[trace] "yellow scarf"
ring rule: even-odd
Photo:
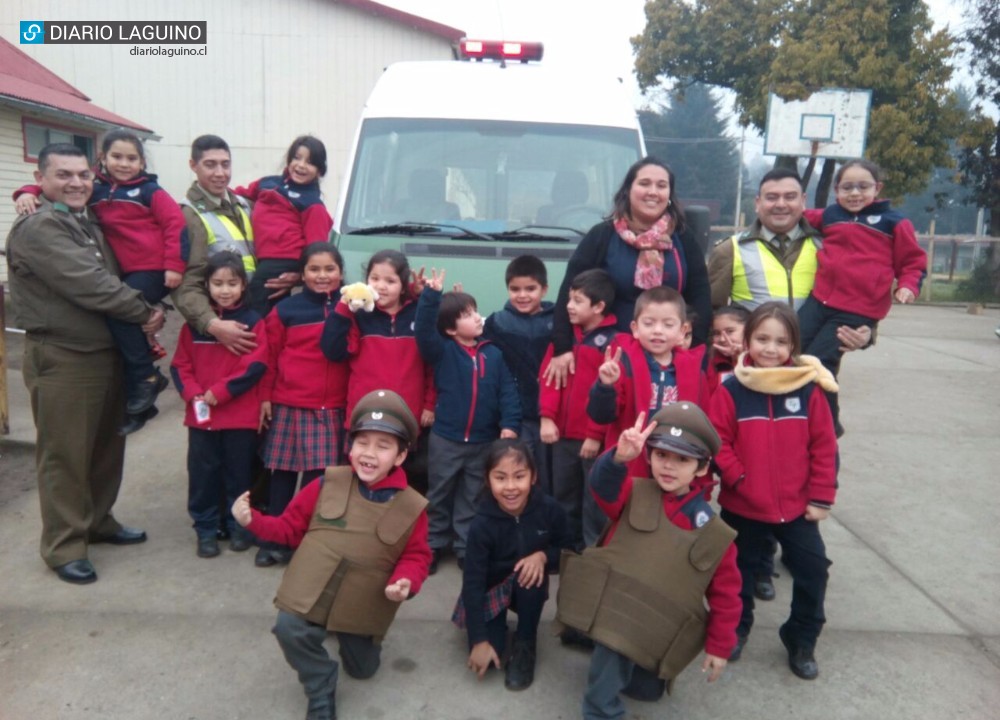
[[[733,372],[741,384],[752,390],[766,394],[776,395],[788,393],[800,388],[809,382],[816,382],[824,391],[835,392],[839,390],[838,385],[832,374],[820,362],[815,356],[801,355],[794,359],[795,364],[772,368],[762,368],[745,364],[746,352],[740,355]]]

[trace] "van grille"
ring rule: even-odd
[[[576,246],[561,248],[546,248],[515,245],[493,245],[483,244],[453,245],[411,242],[402,244],[402,252],[408,256],[467,258],[512,258],[522,255],[533,255],[544,260],[569,260]]]

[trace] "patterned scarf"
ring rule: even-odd
[[[634,283],[637,288],[647,289],[661,285],[663,280],[664,253],[673,250],[671,237],[675,226],[673,217],[665,213],[652,227],[637,236],[628,226],[626,218],[620,217],[614,219],[614,228],[625,243],[639,251],[634,278]]]

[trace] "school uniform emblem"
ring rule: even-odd
[[[801,411],[801,402],[799,397],[795,397],[793,398],[786,398],[785,403],[785,409],[789,412],[795,413]]]
[[[608,337],[603,334],[598,334],[594,339],[594,343],[597,348],[601,348],[608,343]]]
[[[697,529],[703,526],[711,519],[707,512],[703,511],[699,511],[696,515],[694,519],[694,525]]]
[[[129,197],[132,198],[139,196],[141,192],[141,189],[137,188],[134,189],[129,191],[125,194]]]
[[[867,221],[870,225],[874,225],[878,223],[882,219],[880,215],[875,215],[871,216],[868,216]]]

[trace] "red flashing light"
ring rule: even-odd
[[[485,59],[504,60],[515,60],[525,63],[532,61],[540,61],[543,55],[543,44],[536,42],[504,41],[491,41],[463,39],[459,45],[459,59],[466,60],[481,60]]]

